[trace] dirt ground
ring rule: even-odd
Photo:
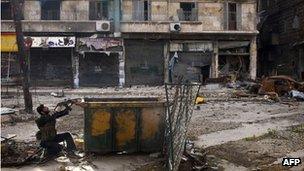
[[[198,148],[205,148],[208,152],[208,164],[215,170],[300,170],[304,168],[304,102],[296,102],[291,99],[285,99],[289,103],[281,102],[274,102],[263,97],[247,98],[233,98],[232,95],[237,90],[222,88],[214,88],[202,87],[201,92],[208,102],[200,105],[200,109],[194,110],[188,133],[188,137],[193,141]],[[89,97],[141,96],[152,97],[160,97],[164,99],[165,92],[164,87],[138,87],[120,89],[116,88],[93,89],[81,89],[77,90],[65,89],[65,97],[61,98],[50,96],[50,92],[57,92],[62,89],[56,88],[39,88],[33,91],[33,99],[35,107],[42,103],[47,105],[53,108],[58,102],[68,98]],[[35,140],[34,136],[37,129],[33,119],[39,115],[18,114],[14,117],[18,122],[5,123],[1,125],[1,131],[2,135],[11,134],[17,134],[16,140]],[[136,170],[140,164],[148,165],[151,160],[147,154],[143,156],[125,157],[118,156],[119,160],[115,156],[96,160],[100,167],[105,167],[101,170],[132,170]],[[76,136],[83,136],[83,109],[75,106],[70,115],[59,119],[57,123],[57,128],[59,132],[68,130]],[[16,97],[17,89],[12,89],[7,92],[2,92],[2,99],[1,103],[2,107],[14,107],[18,110],[22,105],[22,100],[20,96]],[[288,168],[281,167],[282,158],[287,156],[298,157],[302,158],[302,165],[298,167]],[[58,164],[48,164],[45,170],[56,170]],[[152,166],[142,170],[159,170]],[[30,170],[34,167],[26,167],[25,170]],[[13,169],[3,169],[6,170],[15,170]],[[116,162],[120,160],[125,162]]]
[[[190,125],[188,135],[195,143],[195,145],[208,151],[208,155],[211,156],[210,163],[215,165],[216,170],[271,170],[275,169],[282,170],[304,170],[304,165],[292,168],[281,168],[282,158],[290,156],[304,158],[304,102],[291,102],[287,103],[281,102],[260,101],[248,99],[241,100],[228,98],[228,100],[210,101],[205,104],[200,105],[200,109],[194,111]]]

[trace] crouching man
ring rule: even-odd
[[[37,107],[37,111],[40,115],[40,116],[36,121],[37,127],[38,125],[39,130],[36,135],[37,139],[41,141],[40,142],[41,147],[46,148],[49,155],[57,155],[62,150],[62,146],[58,143],[62,142],[66,142],[67,146],[67,152],[71,154],[75,154],[76,150],[76,147],[73,139],[70,133],[68,132],[57,134],[56,127],[56,119],[63,116],[68,115],[72,108],[68,107],[67,107],[63,110],[59,112],[54,112],[52,115],[48,107],[44,106],[45,105],[41,105]]]

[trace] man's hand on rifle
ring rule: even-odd
[[[59,103],[57,105],[55,108],[55,111],[58,111],[58,107],[61,111],[62,107],[66,107],[65,108],[64,110],[68,110],[70,111],[72,110],[71,106],[74,105],[74,104],[83,108],[86,107],[86,103],[83,102],[82,99],[78,98],[79,99],[69,99]]]
[[[81,100],[77,99],[74,103],[74,104],[83,108],[87,106],[87,104]]]

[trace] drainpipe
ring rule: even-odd
[[[114,0],[114,33],[115,37],[120,37],[120,27],[121,11],[121,0]]]

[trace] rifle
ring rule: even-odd
[[[71,111],[72,110],[71,106],[77,102],[81,101],[83,99],[79,98],[74,98],[76,99],[66,99],[63,101],[58,103],[54,109],[56,111],[57,108],[60,107],[65,107],[65,109],[67,109]]]

